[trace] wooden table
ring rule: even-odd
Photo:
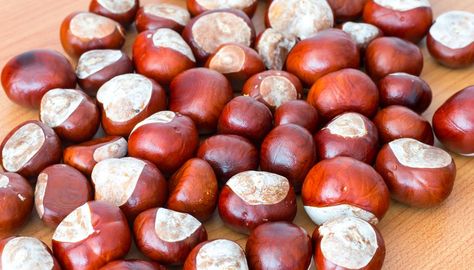
[[[388,270],[403,269],[450,269],[463,270],[474,269],[474,159],[455,155],[458,174],[453,192],[446,202],[437,208],[427,209],[410,208],[394,202],[386,216],[378,226],[383,234],[386,243],[387,253],[384,268]],[[68,13],[88,9],[88,0],[17,0],[13,1],[1,0],[0,5],[0,66],[3,67],[8,59],[25,51],[36,48],[49,48],[62,51],[59,39],[59,28],[62,20]],[[465,87],[474,84],[474,67],[461,70],[451,70],[438,65],[428,54],[423,44],[423,51],[425,58],[425,66],[422,76],[431,86],[434,92],[434,101],[424,116],[431,120],[433,112],[452,94]],[[25,120],[38,118],[38,112],[20,107],[10,102],[2,92],[0,96],[0,138],[4,137],[13,127]],[[235,233],[223,226],[216,213],[212,220],[206,224],[210,239],[223,238],[235,240],[244,247],[247,236]],[[27,225],[18,230],[18,234],[38,237],[49,245],[53,230],[44,226],[34,211]],[[474,12],[474,0],[431,0],[435,16],[445,11],[454,9]],[[311,233],[315,227],[307,217],[300,204],[295,222]],[[263,29],[263,13],[265,6],[262,2],[254,19],[258,31]],[[143,258],[134,247],[128,257],[132,258]],[[135,34],[130,34],[125,49],[129,52]],[[151,0],[141,0],[142,3],[158,2]],[[184,5],[184,1],[171,1]]]

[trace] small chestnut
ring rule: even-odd
[[[287,36],[280,32],[272,28],[266,28],[257,38],[255,48],[261,57],[266,67],[271,70],[282,70],[285,63],[288,55],[291,50],[296,44],[298,40],[295,36]]]
[[[53,255],[49,247],[39,239],[30,237],[17,236],[19,237],[14,237],[6,238],[0,241],[0,268],[6,270],[29,270],[33,269],[42,270],[61,270],[61,267]]]
[[[191,16],[188,11],[183,7],[167,3],[152,3],[143,5],[138,11],[136,17],[136,27],[138,32],[141,32],[149,30],[156,30],[162,28],[167,28],[171,29],[175,31],[181,32],[186,24],[189,22]]]
[[[221,269],[244,270],[248,270],[248,267],[245,254],[241,247],[233,241],[224,239],[216,239],[214,240],[210,240],[200,244],[194,248],[186,259],[183,270],[200,270]]]
[[[89,6],[89,11],[109,18],[120,23],[122,26],[126,27],[133,23],[136,14],[139,7],[139,0],[122,0],[118,1],[112,0],[92,0]]]
[[[371,41],[375,39],[383,36],[383,32],[377,27],[371,24],[366,23],[350,22],[344,22],[340,27],[343,31],[349,34],[356,43],[362,55],[365,51],[368,45]]]
[[[274,125],[277,126],[287,124],[293,124],[298,125],[305,128],[312,134],[317,130],[319,119],[318,113],[316,109],[304,100],[293,100],[286,102],[276,109],[274,116]]]
[[[100,270],[166,270],[166,267],[163,266],[157,263],[153,262],[138,260],[117,260],[109,263],[99,269]]]
[[[329,0],[327,1],[331,8],[333,12],[334,16],[336,22],[342,22],[347,21],[356,20],[362,16],[362,13],[367,0],[349,0],[351,1],[343,0]]]
[[[247,14],[247,16],[251,18],[254,14],[257,8],[259,0],[234,0],[230,1],[214,0],[186,0],[187,7],[193,16],[196,16],[202,13],[210,10],[221,9],[237,9],[241,10]]]

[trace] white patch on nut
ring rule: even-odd
[[[344,137],[345,138],[359,138],[367,135],[368,133],[363,118],[359,114],[355,113],[346,113],[337,117],[328,124],[326,128],[332,134]]]
[[[409,138],[401,138],[393,141],[389,143],[389,146],[397,160],[404,166],[414,168],[422,168],[431,169],[442,168],[446,167],[450,165],[452,161],[452,157],[445,151],[439,148],[429,145],[423,143],[413,139]]]
[[[44,198],[47,186],[48,180],[48,174],[44,173],[40,173],[37,179],[37,181],[35,189],[35,206],[39,217],[42,218],[44,214]]]
[[[372,213],[361,208],[352,205],[344,204],[336,205],[322,207],[310,206],[304,206],[305,211],[313,222],[318,225],[321,225],[327,222],[336,218],[342,217],[351,216],[357,217],[371,223],[375,225],[379,222],[378,218]]]
[[[97,92],[97,99],[102,105],[106,115],[109,119],[115,122],[125,122],[132,119],[143,111],[149,103],[152,95],[152,90],[153,86],[151,80],[139,74],[123,74],[115,77],[104,84]]]
[[[278,107],[282,104],[288,101],[297,99],[298,95],[297,91],[294,85],[290,80],[283,76],[277,76],[273,75],[265,78],[261,81],[260,86],[260,93],[265,102],[272,106]]]
[[[187,24],[191,17],[187,9],[175,5],[164,3],[157,3],[155,4],[148,4],[143,7],[145,13],[153,16],[160,17],[171,20],[183,26]]]
[[[15,237],[6,243],[3,249],[1,260],[1,267],[5,270],[49,270],[53,269],[54,263],[53,257],[48,251],[44,244],[38,239],[30,237]]]
[[[249,7],[254,4],[257,0],[196,0],[196,3],[208,10],[219,9],[230,8],[239,9],[243,9]]]
[[[110,142],[96,149],[93,154],[93,158],[95,162],[99,162],[110,158],[119,158],[124,157],[127,153],[128,144],[126,140],[125,139],[121,137],[120,139]]]
[[[199,17],[192,27],[192,35],[196,43],[203,50],[208,53],[212,53],[221,45],[225,43],[238,43],[247,46],[251,46],[251,29],[247,24],[244,19],[230,12],[215,12]]]
[[[196,62],[195,58],[191,49],[181,36],[180,34],[170,29],[164,28],[160,28],[154,33],[152,37],[154,46],[157,47],[161,47],[171,49],[180,53],[185,56],[192,61]]]
[[[243,251],[238,244],[229,240],[219,239],[207,243],[202,246],[198,252],[196,258],[196,270],[220,270],[224,269],[241,270],[248,270],[248,267],[244,251]]]
[[[429,0],[374,0],[375,3],[383,7],[394,10],[399,11],[410,11],[410,10],[422,7],[431,7]]]
[[[135,0],[97,0],[98,3],[112,13],[117,14],[122,14],[127,12],[132,9],[135,5]]]
[[[106,37],[112,34],[119,27],[118,23],[106,17],[98,15],[93,13],[85,12],[81,12],[76,15],[71,19],[69,27],[70,31],[73,35],[82,39],[98,39]]]
[[[20,170],[39,152],[45,141],[45,135],[41,127],[34,123],[28,123],[17,130],[6,142],[2,151],[2,159],[4,170],[11,172],[16,172]]]
[[[438,42],[442,44],[442,45],[451,49],[461,49],[466,47],[470,45],[474,42],[474,13],[463,11],[451,11],[442,14],[437,18],[435,22],[430,29],[430,36]]]
[[[359,47],[364,47],[368,45],[371,41],[377,37],[379,33],[379,29],[375,26],[371,24],[365,23],[364,23],[347,22],[343,24],[342,29],[345,32],[349,34]]]
[[[274,205],[284,200],[288,194],[290,186],[288,179],[277,174],[259,171],[248,171],[237,174],[230,178],[226,184],[234,193],[249,205]]]
[[[102,50],[92,50],[85,53],[80,56],[76,70],[77,77],[80,79],[84,79],[92,75],[117,62],[123,55],[122,51],[118,50],[113,50],[106,49]]]
[[[195,218],[191,215],[170,210],[163,208],[159,208],[156,213],[155,224],[155,232],[158,237],[162,240],[168,242],[177,242],[182,241],[191,236],[202,224]]]
[[[320,243],[320,247],[324,257],[335,265],[349,269],[360,269],[368,265],[377,251],[378,247],[377,237],[374,229],[370,224],[363,220],[353,217],[345,217],[330,221],[319,227],[319,233],[322,238]]]
[[[133,193],[138,182],[140,176],[146,164],[144,161],[135,158],[128,157],[124,158],[118,159],[115,158],[103,160],[95,165],[91,174],[91,178],[95,188],[95,200],[108,202],[119,207],[126,203]]]
[[[244,64],[246,60],[246,56],[244,51],[241,47],[231,44],[224,46],[220,48],[212,58],[209,64],[209,68],[217,71],[223,74],[233,73],[242,70]]]
[[[85,239],[95,232],[92,224],[91,211],[88,203],[85,204],[77,208],[63,219],[56,229],[53,235],[52,239],[59,242],[76,243]]]
[[[332,10],[326,0],[308,0],[304,1],[294,0],[274,0],[270,5],[268,12],[268,19],[272,28],[287,35],[293,35],[298,37],[301,39],[305,39],[323,30],[333,27],[334,19]]]
[[[140,122],[135,126],[130,134],[131,135],[136,130],[141,127],[145,125],[152,124],[165,124],[169,123],[176,117],[176,113],[171,111],[160,111],[150,116],[144,120]]]
[[[40,109],[40,119],[43,123],[52,128],[58,127],[66,121],[77,109],[80,105],[84,99],[84,97],[78,90],[72,89],[54,89],[49,91],[45,94],[41,100]]]
[[[6,175],[0,174],[0,188],[8,188],[9,186],[9,179]]]
[[[285,36],[280,32],[272,28],[267,28],[262,34],[258,43],[257,49],[264,62],[266,67],[271,70],[282,70],[285,62],[290,51],[295,46],[297,41],[296,37],[292,36]]]

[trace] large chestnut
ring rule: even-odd
[[[163,266],[157,263],[153,262],[138,260],[116,260],[118,261],[113,261],[100,268],[99,270],[166,270],[166,267]]]
[[[298,125],[305,128],[312,134],[316,131],[319,122],[319,118],[317,110],[307,102],[303,100],[294,100],[286,102],[276,109],[274,116],[274,125],[277,126],[287,124],[293,124]]]
[[[33,269],[50,270],[61,270],[61,268],[48,246],[40,240],[36,238],[19,236],[20,237],[14,237],[6,238],[0,241],[0,268],[7,270],[29,270]]]
[[[331,72],[346,68],[359,68],[360,62],[360,57],[359,50],[356,43],[348,33],[338,29],[328,29],[297,43],[293,48],[289,54],[286,63],[286,68],[288,72],[294,74],[308,86],[312,85],[321,77]]]
[[[310,266],[312,258],[312,248],[311,239],[307,232],[302,228],[291,223],[283,222],[269,222],[259,226],[252,231],[246,243],[246,251],[247,259],[250,269],[259,270],[269,269],[292,270],[308,270]]]
[[[327,1],[331,8],[333,12],[334,16],[336,22],[341,22],[355,20],[362,16],[362,13],[367,0],[329,0]]]
[[[212,0],[186,0],[187,7],[193,16],[196,16],[202,13],[210,10],[221,9],[227,9],[225,8],[233,9],[237,9],[241,10],[247,14],[251,18],[254,14],[257,8],[258,4],[258,0],[237,0],[232,1]]]
[[[456,166],[451,156],[442,149],[428,145],[413,139],[403,138],[391,142],[384,146],[378,155],[376,163],[376,170],[381,174],[388,186],[393,198],[401,202],[411,206],[422,207],[432,207],[437,205],[444,201],[452,191],[456,174]]]
[[[125,27],[133,23],[136,14],[139,7],[139,0],[123,0],[119,1],[111,0],[92,0],[89,6],[89,11],[109,18],[120,23]]]
[[[20,124],[7,134],[0,146],[1,154],[1,167],[7,172],[15,172],[30,180],[38,175],[42,170],[48,166],[59,162],[61,158],[61,144],[60,140],[53,129],[38,121],[34,120],[30,120]]]
[[[356,216],[373,224],[377,224],[387,211],[389,207],[390,199],[389,191],[382,177],[369,165],[355,159],[348,157],[337,157],[332,159],[324,160],[315,165],[308,174],[304,182],[302,192],[302,198],[305,210],[309,217],[318,225],[320,225],[332,219],[343,216]]]
[[[349,34],[356,43],[362,55],[371,41],[379,37],[383,36],[383,32],[377,27],[371,24],[365,23],[351,22],[347,22],[340,25],[340,29]]]
[[[158,84],[152,80],[140,74],[126,74],[117,76],[105,83],[97,92],[97,100],[101,108],[102,114],[102,126],[108,135],[115,135],[127,137],[130,133],[136,124],[153,114],[166,108],[166,94],[164,89]]]
[[[255,48],[258,52],[262,59],[266,67],[271,70],[282,70],[286,61],[288,54],[298,41],[296,37],[292,35],[288,36],[272,28],[266,28],[257,38]]]
[[[64,269],[73,269],[94,270],[99,268],[114,260],[119,259],[125,256],[129,250],[131,245],[131,235],[126,218],[119,208],[108,203],[100,201],[91,201],[79,207],[69,214],[59,225],[56,229],[52,237],[52,246],[54,254]]]
[[[244,270],[249,270],[244,252],[238,244],[233,241],[224,239],[216,239],[214,240],[210,240],[200,244],[193,249],[186,260],[183,270],[227,269]]]
[[[474,155],[474,86],[470,86],[458,92],[451,97],[437,109],[433,117],[433,125],[436,136],[449,150],[460,154],[469,156]]]
[[[136,27],[138,32],[141,32],[149,30],[154,30],[162,28],[168,28],[177,31],[181,32],[184,27],[189,21],[191,16],[188,11],[183,7],[167,3],[152,3],[143,5],[138,11],[136,17]]]
[[[198,146],[199,142],[199,138],[198,131],[193,122],[189,117],[170,111],[161,111],[152,115],[135,126],[129,138],[128,149],[130,156],[145,159],[154,163],[165,175],[169,175],[175,172],[184,162],[193,157]]]
[[[61,54],[52,50],[34,50],[26,52],[14,57],[7,62],[2,71],[1,78],[2,85],[6,95],[13,102],[26,107],[37,108],[40,106],[41,99],[46,92],[55,88],[76,88],[76,77],[73,69],[69,61]]]

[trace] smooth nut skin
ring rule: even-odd
[[[388,75],[379,81],[378,85],[380,96],[380,103],[383,108],[392,105],[399,105],[407,107],[415,111],[420,114],[424,112],[429,106],[432,100],[432,91],[429,85],[424,80],[419,77],[404,73],[396,73]]]
[[[372,0],[369,0],[365,5],[363,13],[363,20],[378,27],[383,31],[385,35],[398,37],[410,41],[414,43],[418,43],[426,36],[433,21],[433,13],[431,7],[417,7],[417,8],[405,11],[400,11],[382,6],[376,3]]]
[[[474,86],[470,86],[458,92],[451,97],[437,109],[433,117],[433,125],[436,136],[449,150],[464,155],[474,155],[474,149]]]
[[[293,186],[296,192],[300,192],[304,179],[309,171],[317,161],[317,155],[315,143],[310,133],[305,128],[292,124],[287,124],[276,127],[267,135],[262,143],[260,151],[260,166],[261,170],[275,173],[286,177]]]
[[[417,76],[421,74],[423,67],[423,56],[421,51],[417,46],[410,42],[394,37],[380,37],[371,42],[367,48],[365,56],[365,65],[367,73],[375,82],[392,73],[402,72]]]
[[[109,263],[99,269],[100,270],[166,270],[166,267],[163,266],[157,263],[153,262],[138,260],[118,260]]]
[[[471,66],[474,62],[474,42],[466,47],[458,49],[452,49],[443,45],[439,42],[429,33],[428,34],[426,41],[427,48],[430,55],[440,63],[445,66],[449,68],[463,68]]]
[[[260,102],[249,96],[240,96],[231,100],[224,108],[219,118],[217,130],[221,134],[229,134],[238,135],[246,138],[255,143],[260,143],[272,128],[273,117],[269,108]]]
[[[162,28],[168,28],[178,32],[182,32],[184,26],[176,21],[171,19],[151,14],[145,12],[145,4],[138,9],[136,16],[135,22],[136,28],[138,33],[149,30],[154,30]],[[174,8],[181,8],[183,7],[177,6]],[[161,4],[163,3],[159,2],[155,4]],[[166,2],[163,4],[167,4]],[[149,4],[152,5],[154,4]]]
[[[114,12],[103,6],[96,0],[92,0],[90,3],[89,7],[89,11],[109,18],[120,23],[122,26],[126,27],[133,23],[134,19],[139,7],[139,0],[134,0],[134,4],[132,8],[125,12],[120,13]]]
[[[202,222],[208,220],[212,215],[217,205],[218,191],[218,183],[214,172],[211,166],[206,161],[196,158],[194,158],[187,161],[169,180],[169,197],[167,203],[167,209],[190,214]]]
[[[257,148],[244,138],[236,135],[215,135],[203,141],[198,150],[197,157],[207,161],[213,169],[220,185],[224,185],[227,181],[230,178],[238,173],[257,169],[259,157]]]
[[[293,48],[289,54],[286,63],[286,70],[291,73],[297,76],[305,85],[310,86],[314,84],[319,78],[331,72],[346,68],[358,68],[360,64],[360,55],[357,45],[350,35],[339,29],[329,29],[320,32],[313,36],[297,43]]]
[[[196,125],[200,134],[209,134],[214,132],[217,128],[217,123],[220,115],[224,107],[233,97],[233,92],[229,81],[221,74],[216,71],[203,68],[196,68],[185,71],[174,78],[170,86],[169,109],[172,111],[177,112],[190,117]]]
[[[336,21],[341,22],[355,20],[361,17],[363,12],[364,6],[368,0],[354,0],[350,1],[344,0],[328,0],[328,4],[330,5],[334,15]]]
[[[379,132],[379,136],[381,144],[384,144],[399,138],[412,138],[433,146],[434,143],[434,137],[432,128],[429,122],[413,111],[405,107],[396,105],[392,105],[379,111],[373,120],[373,121]]]
[[[272,222],[270,223],[265,223],[259,226],[252,231],[246,243],[246,251],[247,259],[250,269],[257,270],[269,269],[292,270],[308,270],[312,259],[312,248],[311,239],[305,230],[298,226],[291,223],[283,222]]]
[[[280,125],[289,124],[293,124],[298,125],[305,128],[312,134],[317,130],[319,119],[318,113],[316,109],[304,100],[294,100],[286,102],[276,109],[274,116],[274,123],[275,127]]]
[[[33,183],[36,181],[35,177],[45,168],[51,165],[58,163],[61,159],[62,154],[61,143],[59,137],[55,134],[54,130],[45,125],[39,121],[34,120],[30,120],[20,124],[7,134],[4,139],[0,147],[0,153],[2,153],[2,157],[0,160],[0,162],[4,171],[7,171],[4,166],[3,161],[4,157],[3,154],[3,150],[7,142],[15,133],[19,129],[28,124],[35,124],[41,128],[45,137],[45,140],[41,147],[34,156],[23,165],[16,173],[17,173],[26,178]]]
[[[357,112],[369,118],[373,117],[377,111],[379,100],[379,93],[376,85],[367,75],[360,71],[355,69],[344,69],[330,73],[320,78],[316,82],[311,88],[308,94],[307,100],[309,104],[316,108],[325,123],[338,115],[345,112]]]
[[[77,170],[67,165],[61,164],[57,164],[48,167],[42,171],[39,178],[44,174],[46,177],[46,186],[41,199],[39,198],[38,187],[39,183],[37,183],[37,187],[35,193],[35,203],[37,212],[41,220],[47,225],[51,227],[55,227],[70,213],[78,207],[93,199],[93,193],[89,180]],[[41,206],[37,203],[41,201]]]
[[[193,249],[186,260],[184,265],[183,270],[198,270],[205,269],[206,265],[202,265],[198,269],[197,261],[197,257],[201,249],[208,244],[210,244],[215,241],[224,241],[233,242],[234,245],[239,245],[231,240],[221,239],[216,239],[214,240],[209,240],[198,245]],[[236,269],[248,269],[248,266],[245,257],[244,251],[239,248],[242,256],[243,261],[241,260],[237,261],[236,258],[232,258],[226,257],[230,260],[226,260],[218,259],[217,261],[213,266],[215,267],[217,263],[222,262],[232,266],[237,265],[235,266],[240,267]],[[228,254],[229,252],[226,248],[218,251],[214,250],[213,249],[213,253],[209,253],[209,258],[205,258],[209,261],[212,261],[212,258],[218,257],[214,253],[220,253],[219,255],[224,254]],[[243,266],[242,263],[246,263]]]
[[[70,62],[61,54],[52,50],[42,49],[44,50],[34,50],[26,52],[16,56],[9,60],[3,68],[1,76],[2,85],[6,95],[11,101],[22,106],[33,108],[39,108],[41,99],[46,92],[55,88],[76,88],[76,76]]]
[[[187,0],[186,2],[187,8],[193,16],[197,16],[205,12],[210,10],[205,7],[201,6],[196,0]],[[251,5],[241,8],[242,11],[246,13],[249,18],[252,18],[256,11],[258,6],[258,1],[255,0]],[[220,2],[219,0],[215,0],[214,2]],[[240,1],[233,1],[233,3],[237,2],[238,3]]]
[[[3,198],[0,202],[0,237],[4,237],[8,235],[13,231],[22,226],[28,218],[32,210],[34,201],[33,190],[28,181],[20,175],[15,173],[0,172],[0,178],[8,177],[8,184],[5,186],[1,185],[0,190],[0,198]]]

